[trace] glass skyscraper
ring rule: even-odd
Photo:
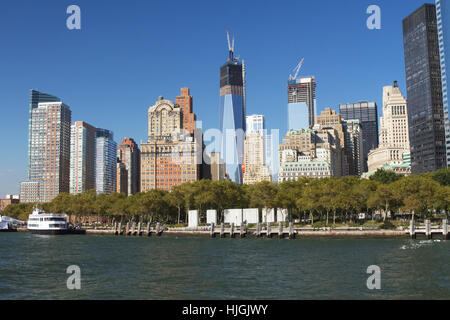
[[[406,74],[406,78],[408,105],[408,116],[410,131],[411,163],[411,170],[412,174],[435,171],[446,166],[446,155],[444,121],[441,74],[436,9],[435,5],[425,4],[403,20],[403,34]]]
[[[440,54],[441,72],[442,88],[443,104],[445,127],[446,151],[447,166],[450,166],[450,124],[448,110],[449,105],[448,98],[448,81],[447,77],[450,67],[450,0],[436,0],[437,26],[438,30],[439,50]]]
[[[97,129],[96,134],[96,166],[95,170],[96,178],[96,189],[97,193],[102,193],[109,194],[116,192],[117,166],[117,145],[113,138],[113,134],[111,131],[104,129]]]
[[[304,78],[289,80],[288,83],[288,130],[297,130],[311,128],[314,126],[315,118],[316,92],[316,86],[315,77],[308,78]]]
[[[22,198],[26,201],[33,202],[37,201],[44,202],[48,202],[52,200],[61,192],[69,192],[70,168],[70,138],[71,112],[70,108],[57,97],[34,90],[30,91],[30,107],[28,153],[28,181],[21,183],[21,190]],[[33,196],[28,193],[32,192]]]
[[[239,60],[233,56],[233,48],[230,48],[228,61],[220,68],[220,125],[222,134],[221,149],[221,156],[226,165],[226,173],[231,180],[240,184],[242,183],[242,166],[244,159],[244,143],[246,127],[246,117],[245,112],[244,89],[245,74],[242,64]]]
[[[339,107],[341,116],[343,120],[359,120],[361,124],[362,132],[363,146],[364,172],[368,172],[368,164],[367,166],[368,156],[369,152],[377,148],[379,143],[378,126],[378,121],[377,106],[375,102],[357,102],[359,103],[347,104],[341,104]]]

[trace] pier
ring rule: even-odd
[[[419,235],[423,235],[428,239],[433,239],[433,236],[442,235],[443,239],[447,240],[449,239],[448,232],[448,221],[447,219],[443,219],[442,223],[442,227],[438,228],[432,228],[430,220],[425,220],[425,225],[422,227],[416,227],[415,222],[416,221],[412,220],[411,219],[409,228],[408,233],[412,239],[416,239],[418,234]]]
[[[134,221],[131,225],[128,221],[124,227],[121,222],[119,223],[115,222],[114,225],[114,235],[137,236],[148,236],[148,237],[152,235],[161,236],[164,230],[159,222],[157,223],[155,228],[151,228],[150,222],[144,227],[140,222],[136,224]]]
[[[230,228],[226,228],[222,222],[220,228],[216,228],[214,223],[211,224],[210,231],[210,235],[213,239],[218,236],[221,238],[229,237],[230,238],[244,238],[248,236],[253,236],[258,238],[263,237],[271,238],[275,237],[280,239],[284,238],[295,239],[297,233],[295,230],[292,221],[287,229],[281,222],[277,227],[272,227],[270,223],[266,223],[265,229],[264,230],[261,223],[256,223],[256,229],[250,231],[245,225],[238,228],[235,227],[234,223],[232,223]]]

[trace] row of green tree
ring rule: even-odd
[[[66,213],[77,222],[98,220],[102,222],[123,221],[161,222],[175,224],[186,222],[188,210],[198,210],[204,218],[207,209],[216,209],[222,219],[224,209],[243,208],[287,208],[291,219],[300,219],[309,223],[321,221],[326,225],[339,222],[355,221],[360,212],[372,215],[378,211],[385,220],[389,211],[391,218],[412,216],[420,219],[447,215],[450,202],[450,170],[443,170],[433,173],[403,177],[387,171],[380,170],[368,180],[352,177],[317,179],[302,178],[297,181],[289,181],[281,183],[262,182],[254,185],[241,185],[228,181],[217,181],[203,180],[193,183],[186,183],[173,188],[171,192],[155,190],[130,196],[116,193],[110,195],[98,194],[93,190],[77,195],[61,193],[50,203],[35,204],[23,203],[9,205],[2,214],[25,221],[35,205],[49,212]]]

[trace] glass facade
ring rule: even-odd
[[[445,128],[446,151],[447,167],[450,163],[450,124],[448,112],[449,103],[448,100],[448,81],[447,77],[450,64],[450,0],[436,0],[437,25],[438,31],[439,48],[440,56],[441,72],[442,88],[443,104]]]
[[[446,166],[446,155],[443,104],[438,35],[437,27],[436,6],[429,4],[425,4],[403,20],[403,34],[408,104],[408,117],[410,129],[411,163],[412,174],[435,171]]]
[[[304,102],[297,103],[288,103],[288,130],[298,130],[308,128],[310,127],[309,120],[309,109],[308,105]]]
[[[101,193],[110,194],[116,191],[117,149],[117,145],[113,138],[113,134],[111,131],[104,129],[97,129],[96,134],[96,189],[97,193]]]
[[[288,131],[293,130],[297,130],[311,128],[314,126],[315,120],[316,92],[316,86],[315,77],[308,78],[302,78],[288,81]]]
[[[368,167],[367,165],[369,152],[377,148],[379,143],[378,126],[377,104],[374,102],[357,102],[359,103],[347,104],[341,104],[339,107],[341,116],[343,120],[359,120],[361,124],[362,132],[363,146],[364,172],[368,172]]]
[[[226,173],[231,180],[240,184],[242,183],[242,165],[244,161],[244,144],[246,125],[246,119],[244,105],[244,99],[243,72],[242,65],[237,59],[231,59],[225,65],[221,67],[220,74],[220,123],[222,135],[221,148],[221,154],[226,166]]]

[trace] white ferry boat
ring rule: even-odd
[[[27,229],[32,233],[39,234],[65,234],[69,233],[69,227],[67,221],[67,214],[62,214],[46,213],[45,211],[35,208],[31,214],[28,219]]]

